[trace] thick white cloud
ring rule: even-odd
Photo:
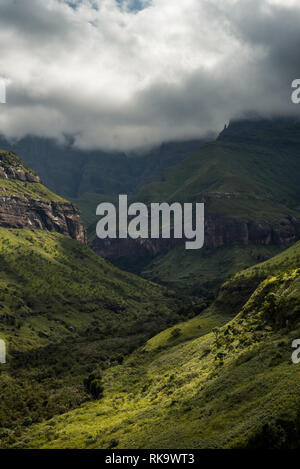
[[[136,1],[96,0],[68,1],[58,0],[0,0],[0,74],[8,80],[7,105],[0,105],[0,132],[10,137],[22,137],[27,133],[61,139],[67,134],[75,135],[76,145],[85,148],[129,149],[169,140],[199,137],[210,131],[219,131],[229,119],[251,112],[266,116],[300,112],[298,108],[290,104],[290,82],[300,74],[299,52],[300,40],[300,10],[298,0],[145,0]],[[140,11],[135,8],[138,3],[144,7]]]

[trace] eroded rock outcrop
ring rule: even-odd
[[[72,203],[54,202],[48,202],[40,200],[36,200],[27,198],[21,198],[10,196],[0,195],[0,226],[7,228],[16,228],[39,229],[58,232],[84,243],[86,240],[85,230],[81,221],[78,209]]]
[[[39,229],[57,232],[70,237],[82,243],[86,243],[86,235],[85,230],[80,218],[80,214],[78,208],[71,203],[64,201],[51,200],[51,192],[47,193],[47,199],[43,200],[40,195],[41,191],[37,191],[37,197],[27,195],[28,187],[25,185],[29,182],[31,193],[34,193],[35,184],[40,186],[41,182],[39,177],[23,165],[20,159],[14,154],[10,152],[0,152],[0,226],[11,229],[16,228]],[[5,187],[5,180],[21,182],[24,186],[24,193],[22,193],[22,185],[18,184],[15,195],[11,193],[14,189],[14,186]],[[54,198],[60,199],[53,194]]]

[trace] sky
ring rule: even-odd
[[[74,145],[82,149],[136,150],[168,141],[201,138],[220,131],[230,120],[256,115],[263,117],[287,115],[300,115],[300,107],[291,103],[291,82],[300,76],[300,0],[63,0],[0,0],[0,78],[5,79],[7,90],[7,104],[0,104],[0,132],[8,138],[21,138],[27,134],[58,139],[61,143],[71,134],[74,138]]]

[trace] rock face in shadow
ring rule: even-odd
[[[258,245],[282,245],[297,241],[300,237],[300,220],[293,217],[289,216],[271,224],[260,222],[251,221],[247,222],[242,222],[238,220],[220,215],[210,214],[205,219],[205,247],[215,248],[232,245],[236,243],[244,245],[251,243]],[[186,240],[170,239],[107,239],[103,240],[96,238],[93,242],[92,247],[94,251],[102,257],[109,260],[119,266],[130,270],[139,271],[138,264],[145,265],[158,255],[166,253],[178,245],[182,244]]]
[[[38,229],[58,232],[74,239],[85,244],[86,240],[85,230],[80,218],[79,210],[72,203],[54,202],[49,202],[27,198],[22,199],[17,197],[0,195],[0,226],[6,228],[17,228]]]
[[[259,245],[281,245],[290,243],[296,241],[300,238],[300,220],[290,216],[283,218],[278,221],[273,223],[259,222],[256,221],[242,222],[232,218],[214,215],[209,215],[206,220],[205,233],[205,244],[210,247],[218,247],[237,243],[246,245],[252,243]]]
[[[34,197],[35,187],[41,187],[41,180],[37,175],[23,165],[21,160],[12,152],[0,152],[0,226],[9,229],[39,229],[57,232],[70,237],[82,243],[86,243],[86,233],[80,217],[79,209],[71,203],[61,200],[49,191],[48,199],[43,200],[37,190],[37,197]],[[28,183],[29,183],[32,195],[27,195]],[[51,200],[51,195],[53,195],[58,200]],[[6,187],[7,182],[12,183],[12,186]],[[14,188],[14,183],[18,184]],[[21,192],[24,187],[24,193]]]

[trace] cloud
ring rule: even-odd
[[[2,49],[0,60],[0,75],[9,83],[7,91],[7,105],[0,105],[0,132],[9,137],[19,138],[27,134],[57,138],[62,141],[66,135],[75,135],[75,145],[84,148],[96,148],[129,150],[170,140],[196,138],[221,130],[227,121],[251,113],[267,116],[299,114],[300,108],[291,104],[291,81],[300,76],[299,50],[300,44],[300,9],[298,0],[186,0],[182,2],[171,0],[75,0],[71,1],[55,0],[0,0],[0,38]]]

